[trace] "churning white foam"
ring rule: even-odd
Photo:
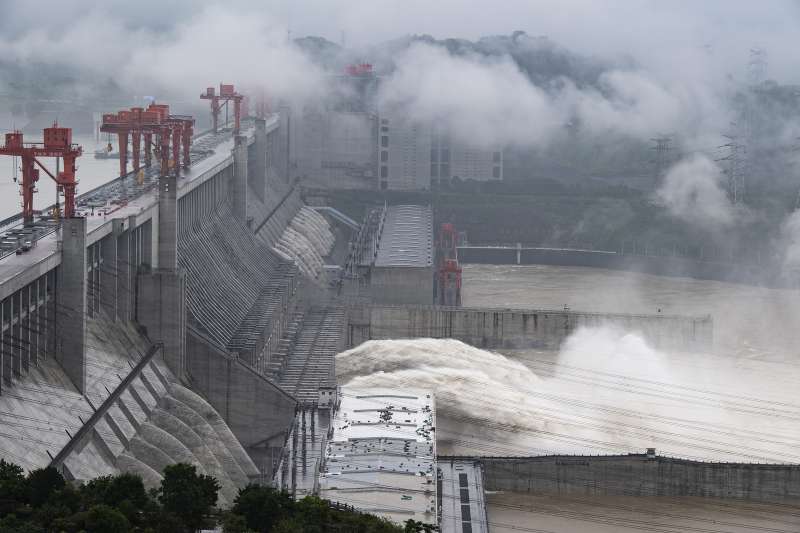
[[[274,247],[281,256],[293,260],[305,275],[317,280],[325,267],[323,257],[329,254],[334,244],[335,238],[326,220],[314,210],[304,206],[295,216]]]
[[[800,404],[793,403],[790,386],[772,380],[770,370],[705,354],[666,354],[653,349],[640,336],[607,327],[578,329],[564,344],[560,352],[517,352],[511,357],[472,347],[458,341],[432,339],[369,341],[336,357],[338,382],[355,387],[408,387],[434,390],[436,396],[439,450],[443,453],[483,455],[505,455],[642,453],[647,447],[656,447],[660,454],[698,459],[758,462],[798,462],[800,455],[794,444],[800,435]]]

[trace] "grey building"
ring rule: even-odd
[[[355,111],[339,111],[328,109],[307,109],[295,114],[292,131],[292,146],[293,174],[314,185],[336,188],[374,188],[376,172],[376,158],[377,118],[374,113]]]
[[[356,65],[351,68],[352,74],[331,77],[332,89],[326,101],[318,106],[293,111],[291,128],[291,175],[302,179],[311,186],[338,188],[375,188],[383,190],[424,190],[447,186],[456,181],[490,181],[503,179],[503,156],[501,147],[479,148],[454,138],[431,121],[415,121],[407,117],[408,110],[380,108],[378,104],[380,81],[369,65]]]
[[[415,122],[407,120],[399,114],[381,113],[380,120],[378,187],[383,190],[419,190],[446,186],[457,180],[491,181],[503,179],[503,157],[501,149],[483,149],[473,147],[461,141],[457,141],[428,122]]]
[[[433,254],[433,217],[431,208],[427,206],[404,205],[400,206],[390,206],[387,210],[374,263],[370,270],[370,288],[373,301],[378,303],[399,304],[420,304],[429,305],[433,303],[433,279],[434,275]]]

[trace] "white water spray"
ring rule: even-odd
[[[371,341],[337,356],[338,382],[354,387],[413,387],[433,390],[436,395],[439,425],[437,433],[442,453],[485,455],[508,455],[641,453],[648,447],[656,447],[660,454],[698,459],[755,462],[798,462],[800,455],[793,444],[800,435],[800,405],[792,402],[791,390],[772,389],[756,374],[747,373],[748,383],[742,383],[742,370],[722,358],[692,354],[664,354],[649,347],[641,337],[609,328],[582,328],[566,341],[560,353],[522,352],[518,360],[472,347],[458,341],[434,339]]]
[[[326,220],[312,209],[304,206],[295,216],[285,230],[274,248],[280,255],[295,261],[302,273],[313,279],[319,279],[324,267],[323,257],[327,256],[333,247],[335,239]]]

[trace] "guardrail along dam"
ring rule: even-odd
[[[800,405],[792,395],[799,372],[785,355],[795,341],[788,337],[780,349],[767,348],[787,322],[780,308],[795,293],[576,266],[460,265],[455,227],[434,223],[435,206],[376,204],[359,221],[324,202],[324,194],[303,189],[292,172],[288,110],[223,128],[195,135],[187,117],[172,118],[174,158],[169,163],[169,135],[159,155],[167,158],[160,171],[136,158],[133,171],[80,195],[51,215],[33,212],[5,221],[0,269],[0,456],[29,470],[51,465],[75,482],[119,472],[138,473],[150,488],[158,485],[165,465],[187,462],[220,481],[219,507],[231,506],[239,490],[251,483],[271,484],[299,497],[314,494],[401,522],[410,518],[439,526],[446,532],[511,531],[522,514],[537,517],[525,524],[552,524],[576,514],[612,528],[668,522],[673,514],[704,523],[727,520],[736,527],[749,523],[737,506],[780,519],[776,532],[798,527],[796,507],[800,502]],[[749,318],[774,315],[775,330],[749,333]],[[104,128],[120,128],[122,116],[104,118]],[[589,288],[601,291],[603,298],[589,300]],[[696,305],[680,305],[688,294]]]

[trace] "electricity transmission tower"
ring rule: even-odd
[[[666,134],[659,134],[650,140],[655,144],[651,149],[655,151],[655,156],[653,160],[654,168],[654,181],[657,186],[669,168],[672,161],[672,144],[673,140],[672,135]]]
[[[719,160],[727,162],[725,172],[728,179],[728,193],[732,203],[737,204],[744,201],[746,180],[752,177],[754,166],[754,159],[757,153],[756,145],[757,137],[757,119],[756,115],[758,108],[757,101],[759,88],[765,79],[767,70],[767,52],[763,48],[756,46],[751,48],[747,70],[747,86],[744,92],[744,102],[737,123],[733,124],[734,132],[725,136],[729,142],[719,148],[726,149],[726,155]]]
[[[748,64],[748,80],[751,87],[755,87],[761,84],[765,80],[768,62],[767,57],[767,51],[759,47],[755,47],[750,49],[750,58]]]
[[[745,190],[746,163],[747,151],[746,145],[740,142],[740,136],[735,133],[723,135],[729,141],[725,144],[717,147],[724,151],[725,155],[715,160],[718,162],[725,162],[723,172],[726,176],[728,197],[733,204],[738,204],[744,202]]]

